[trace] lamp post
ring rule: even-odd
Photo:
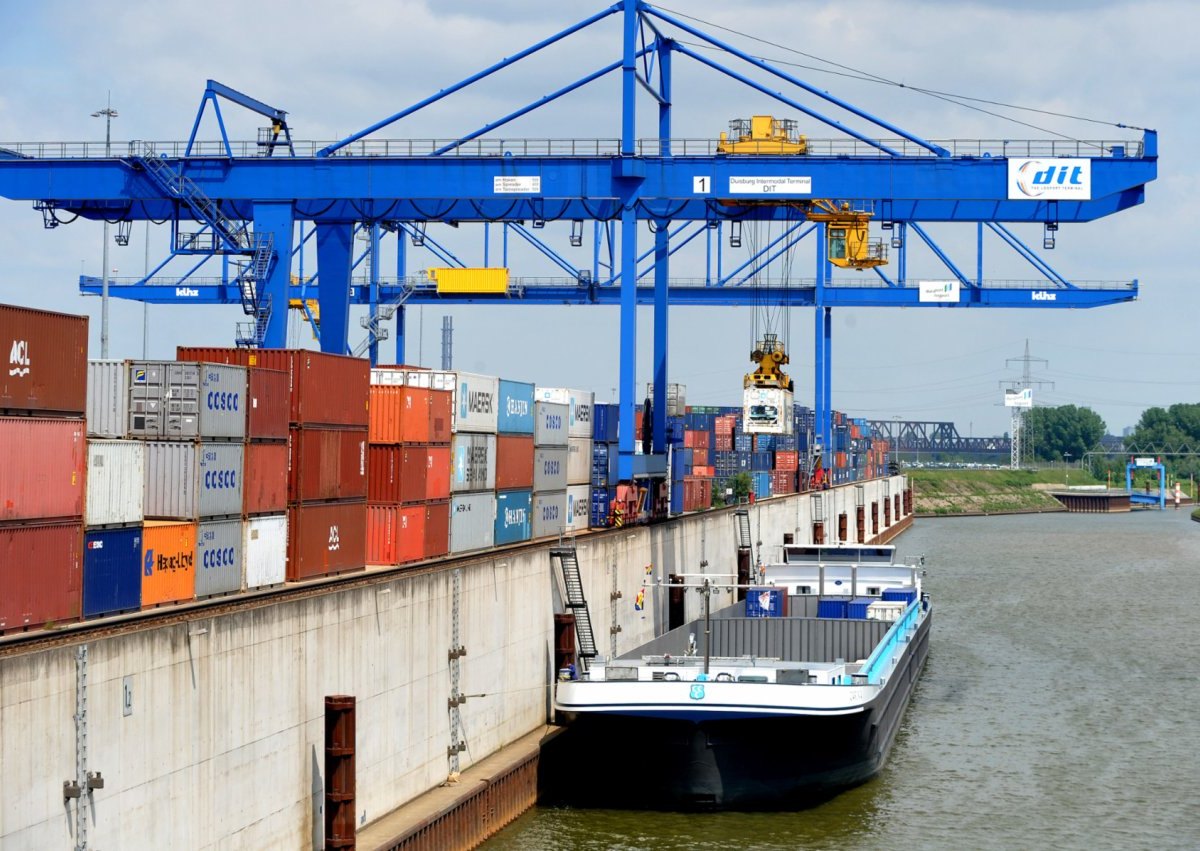
[[[108,257],[109,245],[109,225],[106,219],[103,226],[102,269],[101,357],[105,359],[109,358],[109,261]],[[111,106],[111,92],[109,92],[106,107],[93,113],[91,117],[103,117],[106,123],[105,154],[106,158],[111,156],[111,120],[119,115]]]
[[[1065,487],[1069,490],[1069,463],[1071,456],[1071,452],[1063,452],[1064,462]]]

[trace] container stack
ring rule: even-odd
[[[0,305],[0,344],[9,355],[6,369],[0,371],[0,629],[0,634],[76,620],[80,617],[81,552],[85,506],[86,459],[84,418],[87,388],[87,318]]]
[[[595,403],[593,393],[575,389],[538,387],[536,397],[538,401],[552,404],[567,405],[567,446],[564,531],[573,532],[587,529],[590,521],[594,418]]]
[[[463,372],[458,372],[455,379],[454,421],[451,454],[450,553],[460,553],[489,548],[495,544],[496,506],[496,479],[499,378]]]
[[[289,436],[290,416],[290,375],[286,370],[248,367],[247,382],[245,462],[243,476],[242,548],[244,587],[248,589],[274,586],[283,583],[287,577]]]
[[[537,400],[535,404],[535,445],[534,456],[532,537],[537,538],[560,535],[567,528],[567,468],[569,444],[569,404]]]
[[[499,390],[495,488],[497,492],[494,532],[494,545],[499,546],[528,541],[532,535],[533,480],[535,447],[534,384],[500,379],[498,386]]]
[[[615,404],[596,404],[594,408],[591,494],[590,525],[595,528],[606,528],[610,522],[610,508],[618,480],[619,447],[618,442],[619,406]]]

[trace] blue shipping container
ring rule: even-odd
[[[503,434],[522,434],[526,435],[534,433],[534,396],[535,384],[518,382],[501,379],[499,383],[498,422],[498,431]]]
[[[773,467],[773,453],[768,451],[756,451],[751,454],[751,470],[756,471],[770,471]]]
[[[734,450],[740,453],[749,453],[753,451],[753,435],[744,434],[735,434],[734,441]]]
[[[497,546],[531,540],[531,523],[532,491],[528,490],[498,491],[494,535],[494,541]]]
[[[748,590],[745,602],[745,616],[750,618],[787,617],[787,587],[782,587],[774,588],[754,589]]]
[[[877,598],[869,597],[859,597],[851,599],[847,605],[847,618],[852,619],[864,620],[868,618],[867,611],[870,604],[877,602]]]
[[[882,600],[887,601],[902,601],[909,605],[916,600],[917,593],[915,588],[885,588],[882,593]]]
[[[850,597],[823,597],[818,600],[818,605],[817,618],[835,618],[842,619],[846,618],[848,605]]]
[[[591,526],[594,528],[603,528],[608,526],[609,510],[609,491],[605,488],[593,488],[591,498]]]
[[[674,482],[671,489],[670,512],[673,515],[679,515],[684,513],[684,488],[681,482]]]
[[[616,443],[619,438],[618,428],[619,422],[619,406],[615,404],[598,404],[594,406],[595,416],[593,423],[593,440],[600,443]]]
[[[82,607],[84,618],[128,610],[138,610],[141,606],[141,573],[142,527],[99,530],[86,532],[83,565],[83,584]]]
[[[762,499],[771,496],[771,477],[769,472],[756,472],[752,474],[752,486],[756,499]]]

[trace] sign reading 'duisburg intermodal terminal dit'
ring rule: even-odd
[[[1008,200],[1073,200],[1080,201],[1091,200],[1091,161],[1087,159],[1048,158],[1044,159],[1009,159],[1008,164]]]

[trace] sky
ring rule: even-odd
[[[1140,281],[1137,302],[1087,310],[838,308],[833,311],[833,405],[852,416],[955,422],[961,435],[1000,435],[1010,428],[1001,387],[1019,377],[1028,340],[1036,404],[1089,406],[1118,434],[1148,407],[1200,401],[1195,367],[1200,299],[1188,268],[1200,203],[1200,161],[1187,159],[1200,130],[1195,95],[1200,89],[1200,60],[1193,49],[1200,7],[1190,0],[1081,2],[882,2],[668,0],[662,7],[706,21],[697,26],[824,89],[926,139],[1139,139],[1141,126],[1160,131],[1159,173],[1140,207],[1088,224],[1062,226],[1046,261],[1069,280]],[[91,116],[111,98],[113,139],[186,140],[207,79],[215,79],[287,111],[295,139],[333,140],[355,132],[602,8],[602,4],[521,0],[317,4],[308,0],[209,0],[203,8],[160,0],[101,5],[51,0],[26,6],[0,30],[0,144],[37,141],[104,141],[104,121]],[[454,367],[549,385],[594,389],[602,400],[616,398],[618,311],[608,307],[464,307],[409,310],[406,361],[439,366],[442,316],[452,316]],[[0,201],[0,301],[90,315],[93,356],[99,356],[100,302],[78,293],[79,274],[101,274],[102,224],[82,221],[48,231],[27,202]],[[376,138],[456,138],[619,57],[618,15],[378,134]],[[670,326],[670,381],[685,384],[690,404],[738,404],[758,321],[752,308],[674,308]],[[812,139],[836,138],[837,132],[682,57],[675,58],[674,116],[677,138],[712,139],[733,119],[761,113],[796,119]],[[619,135],[619,84],[612,74],[502,129],[506,138],[613,139]],[[151,306],[146,351],[150,357],[172,357],[176,344],[231,345],[239,307]],[[772,320],[789,344],[798,402],[812,405],[813,310],[796,308]],[[135,277],[167,256],[169,229],[136,226],[129,247],[110,247],[110,275]],[[143,305],[112,300],[110,357],[143,356]],[[975,226],[929,225],[934,238],[970,276],[976,268]],[[1034,271],[993,237],[984,245],[984,278],[1032,281]],[[484,265],[482,227],[430,226],[429,232],[472,265]],[[508,261],[513,276],[557,276],[558,269],[514,242]],[[590,225],[583,248],[570,248],[565,227],[547,226],[543,237],[575,265],[591,266]],[[908,279],[949,277],[932,252],[910,246]],[[705,275],[703,239],[671,258],[673,276]],[[230,105],[223,108],[232,138],[254,139],[262,119]],[[639,315],[638,387],[651,377],[651,315]],[[794,278],[814,276],[813,246],[800,244],[788,265]],[[641,96],[638,136],[655,136],[654,103]],[[409,249],[409,272],[438,262],[425,252]],[[1012,227],[1029,245],[1041,246],[1041,227]],[[395,274],[395,247],[386,241],[381,254],[384,274]],[[747,250],[724,247],[725,270],[747,258]],[[313,346],[311,336],[293,319],[290,342]],[[977,99],[965,106],[915,88]],[[493,230],[489,262],[498,264],[497,235]],[[359,340],[358,310],[351,318],[352,342]],[[210,121],[200,137],[216,137]]]

